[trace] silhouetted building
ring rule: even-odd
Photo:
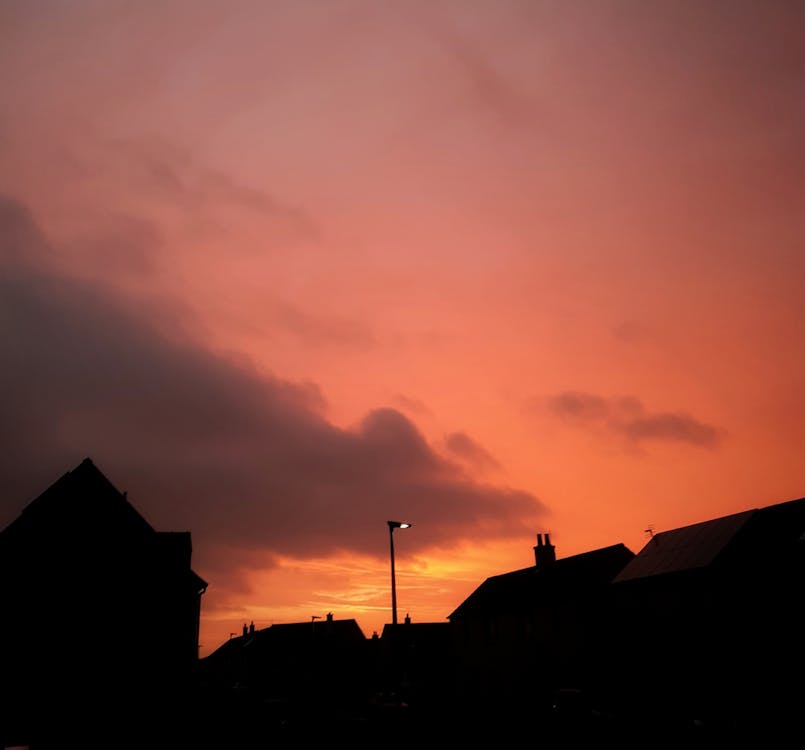
[[[449,616],[454,635],[457,660],[457,699],[463,704],[487,715],[509,714],[523,716],[539,709],[560,686],[586,687],[596,674],[600,627],[611,616],[607,595],[610,582],[635,555],[622,543],[558,560],[548,534],[539,534],[534,566],[488,578]]]
[[[337,620],[329,613],[324,620],[317,618],[307,622],[273,625],[263,629],[250,630],[244,635],[230,639],[200,661],[200,672],[206,701],[218,706],[227,706],[230,714],[240,716],[240,722],[255,720],[259,712],[263,736],[268,736],[272,721],[288,726],[290,722],[323,720],[324,716],[336,721],[367,702],[370,685],[367,670],[367,639],[354,619]]]
[[[414,623],[407,614],[402,624],[386,624],[379,639],[372,641],[374,672],[374,694],[376,700],[402,703],[418,716],[429,715],[450,700],[454,692],[455,662],[450,622],[436,622]]]
[[[802,594],[805,584],[805,498],[717,518],[656,534],[616,578],[612,587],[618,609],[617,625],[609,635],[612,675],[625,677],[609,686],[621,701],[624,710],[670,723],[706,722],[723,728],[758,729],[765,733],[784,727],[801,731],[800,719],[805,700],[802,678],[805,656]]]
[[[132,730],[173,713],[185,696],[198,658],[200,599],[207,585],[191,568],[191,537],[189,532],[156,532],[88,458],[26,506],[19,517],[0,532],[0,678],[5,688],[0,717],[1,740],[25,741],[40,747],[69,741],[88,745],[101,734],[101,721],[129,720]]]

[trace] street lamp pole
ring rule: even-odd
[[[410,528],[411,524],[397,521],[388,521],[390,540],[391,583],[392,605],[392,624],[397,625],[396,581],[395,572],[395,560],[394,551],[393,532],[395,528],[399,528],[403,529]]]

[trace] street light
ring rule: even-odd
[[[388,521],[390,540],[391,579],[392,605],[392,624],[397,625],[396,585],[393,534],[394,528],[406,529],[411,527],[410,523],[394,521]]]

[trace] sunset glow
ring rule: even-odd
[[[405,518],[413,527],[395,538],[398,610],[416,621],[442,621],[488,576],[533,565],[536,534],[548,531],[561,557],[621,542],[637,553],[651,529],[660,531],[805,495],[805,188],[804,5],[791,2],[502,2],[170,0],[157,4],[85,0],[71,3],[9,2],[0,13],[0,312],[3,399],[0,528],[61,474],[89,456],[156,529],[192,531],[193,569],[210,584],[202,600],[201,655],[207,654],[244,625],[355,617],[367,637],[391,621],[387,518]]]

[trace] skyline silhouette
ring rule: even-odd
[[[659,726],[668,740],[699,743],[761,737],[774,742],[796,730],[804,694],[793,678],[805,664],[801,635],[803,615],[798,596],[805,573],[805,497],[654,534],[636,554],[620,543],[568,557],[559,554],[548,533],[537,533],[532,566],[488,577],[441,622],[387,623],[380,634],[367,639],[355,619],[311,615],[309,621],[258,626],[247,622],[205,657],[198,658],[201,608],[209,583],[193,571],[191,533],[156,531],[88,457],[47,487],[0,534],[0,604],[8,615],[0,621],[0,665],[8,688],[0,713],[1,746],[48,750],[79,740],[84,747],[108,747],[111,733],[123,732],[115,746],[214,748],[223,744],[296,746],[302,741],[348,740],[360,748],[377,742],[378,733],[390,732],[393,746],[404,747],[418,735],[469,743],[482,737],[518,738],[530,728],[549,742],[637,742]],[[649,652],[657,668],[642,669]]]
[[[387,520],[408,519],[414,528],[395,537],[398,609],[415,623],[441,622],[489,576],[530,566],[535,533],[546,533],[567,558],[620,543],[635,551],[668,530],[803,496],[805,436],[802,215],[805,114],[802,4],[617,0],[527,3],[474,0],[345,0],[332,7],[278,0],[177,0],[152,6],[82,0],[57,9],[46,3],[14,3],[1,13],[0,40],[2,131],[0,142],[1,529],[45,486],[92,455],[155,529],[193,530],[193,560],[211,586],[204,596],[200,653],[207,654],[252,620],[258,628],[327,616],[357,620],[367,637],[391,621]]]

